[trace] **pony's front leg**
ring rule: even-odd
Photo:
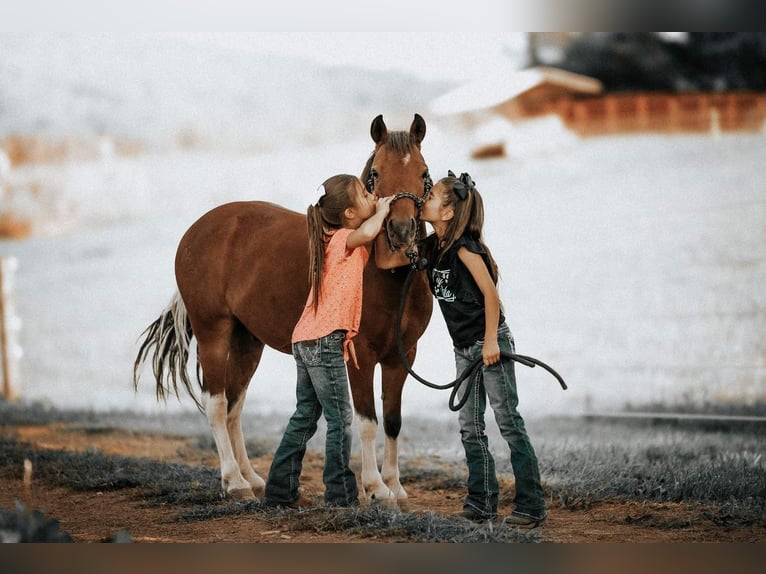
[[[400,475],[398,463],[398,438],[387,436],[385,440],[384,451],[384,458],[382,468],[382,479],[394,498],[400,510],[405,512],[409,510],[408,496],[400,481]]]
[[[362,468],[361,481],[364,494],[369,504],[374,505],[383,505],[387,507],[393,507],[396,503],[395,495],[383,480],[377,466],[375,441],[377,432],[377,421],[357,412],[357,421],[361,445]]]
[[[400,475],[398,459],[398,438],[401,428],[401,397],[404,383],[407,373],[398,363],[396,366],[382,365],[383,411],[385,436],[384,455],[382,469],[382,479],[392,493],[401,511],[409,511],[408,496],[400,481]]]
[[[378,425],[375,407],[375,402],[373,382],[376,358],[370,347],[359,341],[356,345],[359,369],[349,361],[348,372],[361,446],[362,467],[361,480],[362,489],[368,503],[372,505],[382,504],[387,507],[395,506],[395,495],[384,482],[377,466],[376,449],[376,437]]]
[[[228,495],[238,499],[251,499],[255,498],[251,485],[243,476],[238,462],[235,457],[227,426],[227,400],[224,392],[214,395],[203,392],[202,397],[205,412],[209,422],[219,456],[222,488]]]

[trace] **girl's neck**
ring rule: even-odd
[[[447,226],[444,222],[438,221],[440,222],[431,222],[431,225],[440,242],[444,239],[447,230]]]

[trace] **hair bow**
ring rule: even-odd
[[[475,183],[467,172],[462,172],[458,180],[453,186],[453,190],[461,201],[466,199],[469,191],[475,188]],[[454,173],[450,170],[448,170],[448,176],[452,177],[456,177]]]

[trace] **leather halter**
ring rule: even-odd
[[[400,192],[394,195],[390,203],[390,205],[401,199],[409,199],[413,201],[417,209],[417,213],[415,218],[416,228],[419,228],[421,222],[420,220],[423,206],[427,199],[433,186],[433,182],[429,173],[423,179],[423,195],[420,197],[410,192]],[[406,252],[410,262],[410,266],[414,269],[418,269],[418,263],[417,254],[413,246],[410,246]],[[371,168],[370,173],[365,185],[369,193],[374,193],[374,183],[375,179]],[[395,251],[387,233],[386,234],[386,240],[391,251]]]

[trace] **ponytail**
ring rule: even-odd
[[[331,231],[341,228],[343,224],[343,211],[352,204],[352,194],[354,190],[354,183],[360,181],[355,175],[341,174],[329,178],[319,187],[321,195],[316,203],[307,208],[307,226],[309,242],[309,265],[308,278],[312,294],[312,304],[316,312],[321,293],[321,282],[324,266],[324,259],[325,249]]]
[[[314,205],[310,205],[307,210],[307,222],[309,241],[309,262],[308,279],[313,295],[313,307],[317,308],[320,293],[324,259],[324,238],[325,234],[322,223],[320,208]]]

